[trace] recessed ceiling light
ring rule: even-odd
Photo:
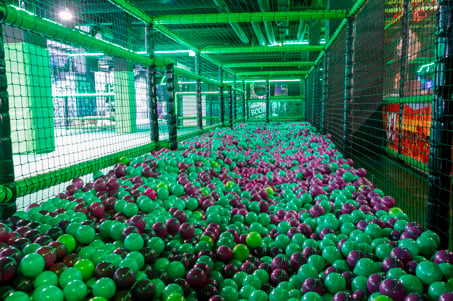
[[[61,10],[58,15],[59,15],[59,18],[65,21],[68,21],[73,19],[74,17],[73,13],[70,11],[66,9],[62,10]]]

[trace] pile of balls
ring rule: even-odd
[[[44,202],[31,204],[26,212],[20,211],[0,223],[0,299],[9,301],[148,300],[270,301],[285,300],[367,300],[382,301],[453,300],[453,252],[439,249],[439,236],[411,221],[405,213],[395,206],[395,200],[372,185],[362,168],[355,169],[352,160],[343,158],[328,135],[320,135],[308,124],[275,124],[243,124],[231,129],[219,129],[180,144],[178,152],[162,149],[132,159],[124,158],[108,173],[95,172],[90,184],[75,178],[65,191]]]

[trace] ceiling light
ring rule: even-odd
[[[69,21],[73,19],[74,17],[73,13],[67,9],[63,9],[65,10],[61,10],[58,15],[61,20],[65,21]]]

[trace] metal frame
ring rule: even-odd
[[[322,100],[321,109],[321,120],[320,125],[321,123],[321,129],[320,129],[323,134],[326,132],[326,115],[325,117],[326,111],[327,92],[328,78],[327,73],[328,59],[328,55],[326,51],[322,60],[322,69],[323,67],[322,74],[322,86],[321,84],[322,90],[322,97],[321,102]]]
[[[266,103],[266,123],[269,123],[270,117],[270,83],[268,78],[266,81],[266,93],[265,91],[266,99],[265,97]]]
[[[156,77],[157,69],[155,64],[149,66],[148,69],[149,91],[148,89],[149,96],[150,106],[150,110],[151,142],[158,142],[159,140],[158,112],[157,109],[158,105],[157,90],[157,86]],[[155,46],[154,39],[154,32],[151,24],[147,29],[146,33],[147,51],[150,59],[154,59],[154,50]]]
[[[402,23],[402,32],[401,40],[402,46],[401,50],[400,73],[400,85],[398,93],[400,98],[403,98],[405,95],[405,86],[407,78],[408,57],[409,39],[409,26],[410,4],[410,0],[404,0],[404,5]],[[403,125],[402,120],[404,108],[404,103],[399,102],[398,121],[398,129],[399,127],[398,136],[398,154],[402,154],[402,131]]]
[[[231,86],[229,87],[228,88],[228,94],[229,112],[229,127],[232,128],[233,126],[233,98],[233,90]]]
[[[197,120],[197,127],[200,131],[201,130],[203,129],[202,110],[202,105],[201,84],[201,80],[197,78],[196,83],[196,100]],[[201,62],[200,55],[198,52],[195,57],[195,72],[197,76],[201,76]]]
[[[451,48],[453,47],[453,39],[450,30],[453,25],[453,1],[449,0],[440,0],[438,9],[436,35],[436,53],[434,83],[434,96],[432,102],[432,117],[430,141],[430,151],[428,167],[429,169],[428,186],[427,223],[428,228],[437,232],[440,237],[440,248],[448,248],[449,240],[450,221],[451,179],[450,175],[451,167],[450,159],[451,155],[453,133],[451,127],[453,112],[452,98],[453,88],[452,67],[453,69]]]
[[[345,58],[345,72],[344,95],[344,103],[343,126],[343,153],[346,158],[350,157],[351,153],[350,134],[350,106],[352,102],[353,90],[353,70],[354,52],[355,30],[355,17],[350,17],[348,21],[346,28]]]
[[[10,122],[9,107],[9,100],[7,88],[8,87],[6,69],[5,55],[3,33],[3,28],[0,24],[0,172],[0,217],[3,218],[12,215],[16,210],[16,205],[15,201],[16,197],[16,192],[14,170],[12,147]]]
[[[166,87],[168,95],[167,98],[167,119],[169,138],[169,145],[170,149],[175,150],[177,149],[177,123],[175,103],[175,80],[174,63],[169,63],[166,68],[166,72],[167,82]]]

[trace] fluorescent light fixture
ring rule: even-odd
[[[193,57],[197,55],[196,54],[194,51],[190,50],[175,50],[171,51],[155,51],[154,54],[175,54],[184,53],[188,53],[188,55]],[[138,51],[140,52],[135,52],[138,54],[147,54],[147,51]]]
[[[321,39],[320,42],[320,44],[326,44],[326,40],[325,39]]]
[[[179,95],[196,95],[197,92],[177,92],[174,94]],[[205,92],[201,92],[201,94],[217,94],[220,92],[216,91],[209,91]]]
[[[189,53],[187,54],[191,55],[189,54],[194,51],[190,50],[171,50],[169,51],[156,51],[153,53],[158,54],[172,54],[185,53]]]
[[[68,53],[67,56],[73,57],[88,56],[104,56],[104,53]]]
[[[294,40],[292,41],[286,41],[282,44],[285,45],[308,45],[309,43],[309,41],[307,40],[300,41]]]
[[[299,82],[302,80],[300,79],[272,79],[268,81],[271,82]],[[264,79],[260,79],[258,80],[245,80],[246,83],[251,83],[266,82],[266,80]]]
[[[282,43],[275,43],[277,42],[269,44],[268,43],[268,47],[278,46],[282,46]]]
[[[58,15],[61,20],[65,21],[69,21],[73,19],[74,17],[73,13],[67,9],[64,9],[60,11]]]
[[[300,79],[277,79],[273,80],[268,80],[271,82],[299,82],[302,80]]]

